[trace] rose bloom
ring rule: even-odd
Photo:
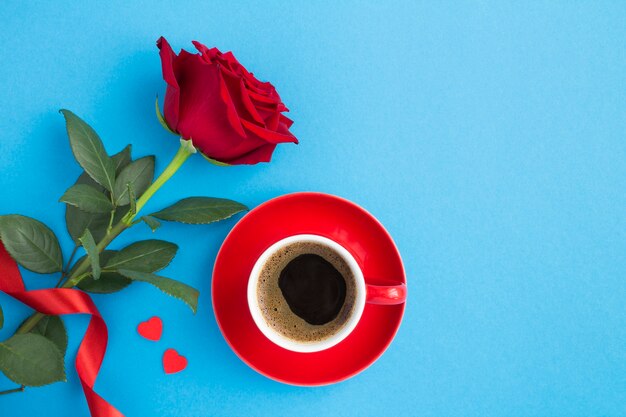
[[[195,147],[207,157],[228,164],[252,164],[269,161],[277,144],[289,142],[299,143],[289,129],[293,122],[281,113],[288,111],[271,83],[260,81],[240,64],[231,52],[222,53],[216,48],[208,48],[198,42],[192,42],[200,54],[192,54],[182,49],[177,56],[167,41],[162,37],[156,42],[160,52],[163,77],[167,85],[164,106],[164,117],[170,129],[186,139],[191,139]]]

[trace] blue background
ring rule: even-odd
[[[284,193],[307,190],[324,191],[351,199],[377,216],[393,236],[403,256],[409,281],[410,298],[399,334],[382,358],[359,376],[337,385],[311,389],[281,385],[253,372],[232,353],[219,333],[210,305],[211,268],[218,249],[235,220],[208,226],[165,225],[154,235],[143,225],[121,237],[115,245],[153,236],[179,243],[179,255],[164,273],[201,289],[199,311],[195,317],[183,304],[139,283],[116,295],[94,297],[110,328],[109,348],[95,389],[128,416],[272,415],[573,416],[626,416],[626,48],[626,2],[528,2],[522,6],[499,2],[277,2],[248,3],[192,1],[129,2],[3,1],[0,5],[0,92],[0,213],[20,213],[40,219],[53,227],[67,253],[73,247],[63,225],[64,206],[56,201],[80,172],[70,153],[59,108],[69,108],[93,124],[112,153],[132,141],[134,156],[156,154],[159,172],[178,148],[177,140],[162,129],[154,117],[154,96],[165,92],[155,40],[164,34],[177,51],[195,39],[235,52],[240,61],[261,78],[273,81],[296,122],[292,129],[302,144],[280,146],[271,164],[223,169],[194,157],[149,203],[148,211],[193,194],[233,198],[252,206]],[[66,319],[70,331],[69,382],[0,397],[0,415],[85,416],[89,414],[72,363],[87,323],[86,316]],[[162,341],[156,344],[137,337],[136,324],[157,313],[166,323]],[[161,373],[161,354],[171,346],[189,358],[189,369],[170,377]],[[8,337],[29,310],[2,294],[0,300],[8,320],[0,338]],[[29,288],[52,286],[57,278],[24,273]],[[0,390],[15,386],[0,376]]]

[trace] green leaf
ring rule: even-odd
[[[68,205],[66,208],[66,214],[65,216],[67,229],[70,235],[76,244],[79,244],[79,238],[83,235],[84,230],[89,229],[92,233],[94,240],[99,241],[105,236],[109,220],[109,214],[105,214],[87,213],[73,206]]]
[[[95,131],[85,122],[69,110],[63,109],[59,111],[65,116],[67,131],[69,138],[72,151],[76,159],[82,168],[98,183],[110,191],[112,191],[115,183],[115,163],[107,154],[101,140]]]
[[[131,153],[132,145],[128,144],[123,150],[116,154],[111,157],[114,163],[115,167],[116,176],[118,176],[123,169],[131,162]]]
[[[137,211],[136,204],[136,197],[133,185],[134,184],[128,183],[126,185],[129,200],[130,204],[130,212],[133,216],[135,215]]]
[[[89,276],[81,280],[77,286],[81,290],[93,293],[105,294],[112,293],[119,291],[131,284],[132,281],[116,272],[109,272],[103,271],[101,274],[100,279],[94,281],[93,277]],[[106,264],[117,252],[117,251],[104,250],[100,255],[100,260],[102,265]],[[87,256],[83,256],[80,260],[78,260],[69,275],[71,275],[77,267]]]
[[[105,236],[110,216],[108,213],[88,213],[81,210],[74,206],[66,205],[66,210],[65,219],[68,232],[76,244],[80,244],[79,239],[82,235],[85,229],[89,228],[95,240],[99,241]],[[75,184],[77,185],[82,184],[90,186],[104,193],[108,192],[104,188],[94,181],[87,173],[83,172],[78,178]]]
[[[105,236],[110,217],[110,213],[88,213],[81,210],[74,206],[66,205],[66,213],[65,217],[67,229],[70,235],[76,244],[80,244],[79,239],[82,235],[85,229],[88,228],[92,234],[97,243]],[[108,192],[94,181],[84,172],[77,179],[76,184],[87,184],[105,193]],[[117,207],[114,217],[114,224],[118,222],[129,210],[129,206]]]
[[[66,206],[66,223],[68,231],[70,235],[76,244],[80,244],[79,238],[81,237],[85,229],[89,229],[97,243],[105,236],[110,217],[110,213],[87,213],[73,206]],[[116,224],[129,210],[129,206],[124,206],[116,208],[113,223]]]
[[[114,192],[116,205],[125,205],[130,203],[129,197],[127,189],[127,184],[131,183],[136,196],[141,196],[152,182],[154,174],[154,156],[148,156],[137,160],[131,163],[122,170],[115,183]]]
[[[126,247],[113,256],[105,265],[104,269],[111,271],[122,269],[126,269],[143,272],[154,272],[163,269],[169,264],[176,254],[178,246],[172,243],[161,240],[152,239],[136,242]]]
[[[192,224],[205,224],[210,223],[228,218],[236,214],[247,210],[247,207],[237,202],[230,200],[218,198],[204,197],[192,197],[181,200],[168,208],[150,215],[162,220],[173,221]]]
[[[196,289],[181,282],[169,278],[163,277],[150,273],[141,272],[124,269],[121,269],[117,272],[133,280],[146,282],[151,284],[158,288],[165,293],[181,300],[187,304],[195,314],[197,310],[197,304],[199,293]]]
[[[211,158],[204,154],[205,153],[200,152],[201,155],[209,162],[217,166],[224,167],[228,167],[233,165],[227,163],[216,160]]]
[[[103,187],[91,178],[87,173],[83,171],[79,176],[76,181],[75,183],[76,185],[81,184],[88,185],[106,195],[108,195],[109,191],[108,191]]]
[[[64,357],[68,343],[68,338],[66,329],[62,319],[58,316],[49,316],[47,315],[42,318],[29,333],[38,334],[53,342]]]
[[[84,248],[85,249],[90,260],[92,272],[92,277],[96,280],[100,279],[101,270],[99,258],[99,253],[92,235],[89,230],[90,229],[85,229],[84,233],[79,239]]]
[[[17,334],[0,344],[0,370],[10,379],[19,384],[27,386],[40,386],[59,381],[66,381],[63,356],[55,344],[42,335],[30,333]]]
[[[142,216],[141,219],[142,220],[149,226],[153,233],[154,232],[161,226],[161,223],[155,218],[151,216],[147,215],[146,216]]]
[[[111,201],[101,192],[97,190],[97,189],[85,184],[77,184],[69,188],[62,196],[59,201],[75,206],[86,212],[93,213],[109,213],[113,208]]]
[[[52,230],[42,223],[36,220],[25,216],[17,215],[5,215],[0,217],[0,238],[13,259],[25,268],[38,273],[52,273],[61,271],[63,259],[60,247],[57,238]]]
[[[0,329],[2,329],[4,324],[4,316],[2,307],[0,305]]]
[[[156,115],[159,122],[162,126],[165,129],[169,132],[177,136],[179,136],[176,132],[171,129],[167,123],[160,109],[159,104],[158,96],[157,95],[155,103]]]

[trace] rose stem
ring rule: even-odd
[[[196,149],[192,144],[191,140],[185,140],[181,138],[180,142],[181,144],[177,152],[172,160],[162,173],[159,176],[148,188],[137,201],[136,206],[136,212],[138,213],[152,196],[165,182],[169,180],[172,176],[192,154],[196,153]],[[132,217],[128,223],[132,222]]]
[[[75,245],[73,250],[64,268],[63,269],[59,280],[55,286],[55,288],[59,287],[69,271],[69,266],[70,266],[73,259],[76,254],[78,249],[80,246],[79,245]]]
[[[99,254],[107,247],[110,242],[125,230],[131,226],[134,219],[145,204],[163,184],[169,180],[188,158],[192,154],[196,153],[196,149],[192,145],[191,140],[180,139],[181,145],[174,157],[165,169],[159,176],[142,195],[137,202],[135,214],[130,212],[107,233],[97,245],[97,250]],[[77,285],[81,280],[87,276],[86,272],[90,265],[89,257],[86,257],[78,266],[61,288],[71,288]],[[41,313],[37,312],[33,314],[17,329],[16,334],[23,334],[29,332],[45,315]]]

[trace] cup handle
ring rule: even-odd
[[[404,303],[406,300],[407,292],[407,288],[405,284],[386,286],[382,286],[366,284],[366,293],[367,291],[366,302],[368,303],[382,305],[394,305]]]

